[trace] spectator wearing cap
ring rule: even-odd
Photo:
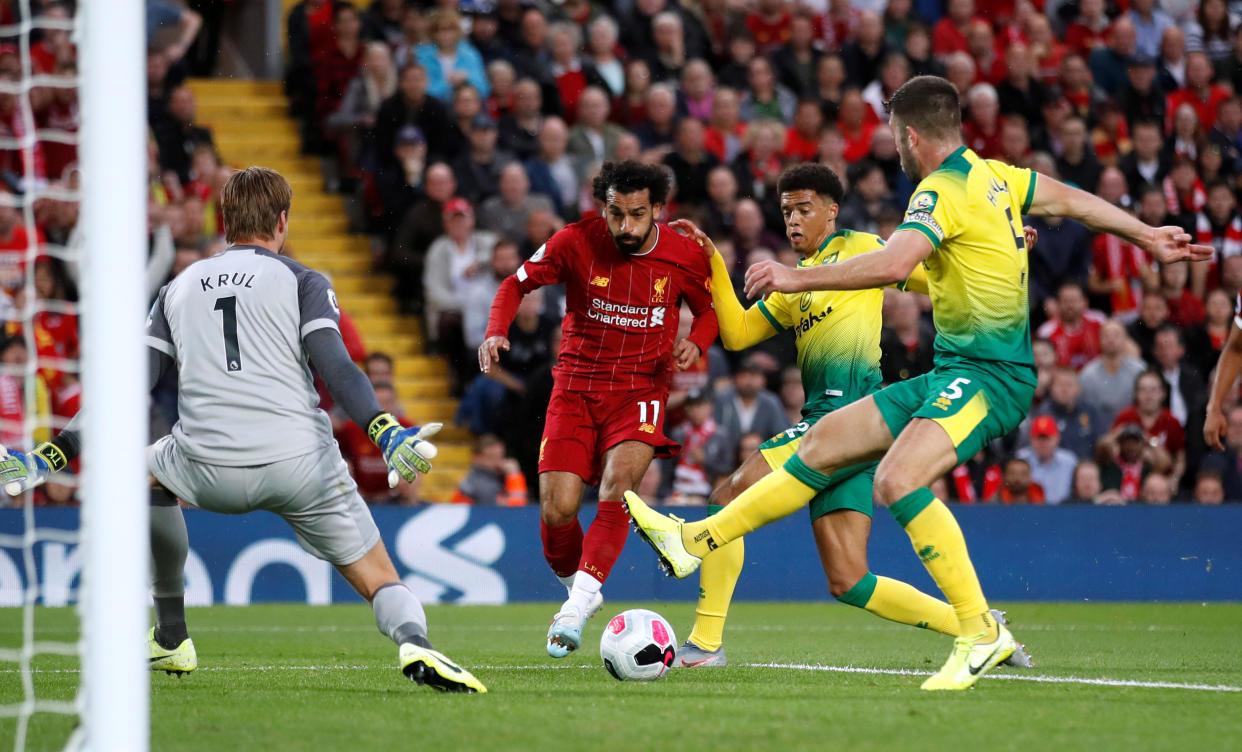
[[[423,195],[425,178],[428,161],[428,147],[421,128],[411,125],[404,125],[396,132],[392,144],[392,152],[376,172],[375,181],[383,202],[385,214],[384,227],[389,228],[396,224],[407,209]]]
[[[494,232],[502,238],[516,242],[524,236],[530,217],[535,211],[553,211],[553,203],[545,196],[531,193],[529,180],[525,169],[520,162],[511,162],[502,169],[499,180],[499,193],[485,200],[481,207],[482,218],[479,223],[482,228]]]
[[[1096,86],[1110,96],[1115,96],[1127,82],[1127,68],[1136,53],[1136,37],[1134,25],[1124,14],[1113,22],[1107,33],[1107,46],[1097,47],[1089,52],[1088,62]]]
[[[1163,150],[1162,127],[1158,121],[1142,119],[1132,125],[1133,151],[1121,159],[1119,166],[1126,178],[1132,195],[1140,195],[1147,186],[1161,186],[1172,167],[1171,157]]]
[[[1045,503],[1052,505],[1060,504],[1070,496],[1074,471],[1078,460],[1073,452],[1060,447],[1060,432],[1055,419],[1047,415],[1037,416],[1031,423],[1030,434],[1031,445],[1018,451],[1017,457],[1028,462],[1030,478],[1043,489]]]
[[[513,153],[497,148],[498,134],[496,122],[486,115],[481,113],[474,117],[468,133],[469,150],[459,156],[452,164],[458,183],[458,193],[473,203],[479,203],[498,193],[500,174],[504,167],[515,160]]]
[[[1132,345],[1128,340],[1126,330],[1120,322],[1112,319],[1101,326],[1099,336],[1100,355],[1088,363],[1082,370],[1079,378],[1082,389],[1082,402],[1097,409],[1102,425],[1111,425],[1120,411],[1132,402],[1136,378],[1146,369],[1144,361],[1129,352]]]
[[[752,357],[742,362],[734,376],[732,385],[723,389],[715,396],[712,414],[720,428],[726,444],[735,448],[743,433],[757,433],[766,437],[774,436],[789,426],[779,397],[765,388],[765,372],[757,360]]]
[[[471,83],[483,98],[487,98],[490,90],[482,57],[469,41],[463,38],[461,17],[452,9],[438,8],[429,15],[428,20],[430,26],[431,40],[415,47],[416,60],[427,70],[428,80],[427,94],[444,101],[449,100],[455,87],[463,83]]]
[[[429,156],[433,158],[446,159],[453,156],[449,150],[453,141],[452,124],[448,109],[443,102],[427,95],[427,73],[419,63],[410,63],[401,69],[398,81],[398,92],[383,103],[376,116],[376,124],[373,133],[374,147],[382,167],[395,167],[394,147],[397,133],[403,126],[410,125],[418,127],[426,140]]]
[[[1233,501],[1242,500],[1242,406],[1236,406],[1227,411],[1225,445],[1224,451],[1215,451],[1205,456],[1200,465],[1200,474],[1213,473],[1217,475],[1223,485],[1225,497]]]
[[[1128,16],[1134,27],[1136,35],[1136,53],[1154,59],[1160,52],[1161,40],[1165,30],[1174,25],[1172,19],[1158,7],[1160,0],[1131,0]]]
[[[1032,504],[1041,505],[1045,503],[1045,493],[1041,485],[1032,479],[1032,468],[1030,462],[1020,457],[1010,458],[1005,464],[1001,483],[996,500],[1005,505],[1022,504]]]
[[[492,252],[497,240],[494,233],[476,229],[473,208],[468,200],[457,197],[446,202],[443,212],[446,233],[432,242],[427,251],[423,275],[426,326],[428,337],[440,353],[449,356],[460,377],[468,374],[462,330],[463,320],[463,305],[471,278],[490,268]]]
[[[1031,411],[1033,432],[1034,420],[1043,417],[1051,418],[1057,427],[1059,435],[1059,446],[1079,458],[1090,456],[1099,437],[1105,433],[1112,422],[1105,422],[1096,408],[1081,399],[1082,389],[1078,373],[1072,368],[1059,367],[1053,370],[1047,398]]]
[[[1117,429],[1114,434],[1102,441],[1099,453],[1104,459],[1100,468],[1102,486],[1107,491],[1117,491],[1124,502],[1138,500],[1143,482],[1152,472],[1167,473],[1173,467],[1167,450],[1147,440],[1141,427],[1135,424],[1126,424]]]
[[[579,101],[576,124],[570,129],[567,149],[570,154],[587,164],[608,161],[615,157],[617,144],[623,132],[621,128],[608,120],[611,107],[608,95],[599,87],[586,87]]]

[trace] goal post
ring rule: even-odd
[[[80,694],[82,721],[80,740],[84,749],[144,752],[149,748],[149,676],[144,637],[148,627],[149,501],[145,452],[148,436],[147,357],[144,332],[147,243],[145,0],[86,0],[78,4],[81,114],[80,155],[82,170],[80,223],[84,242],[81,274],[83,425],[81,632],[82,645]]]

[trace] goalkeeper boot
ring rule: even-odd
[[[553,618],[547,634],[547,652],[551,657],[562,658],[580,647],[582,630],[588,620],[597,613],[604,601],[603,595],[597,591],[592,597],[585,612],[567,601]]]
[[[404,675],[417,684],[431,687],[442,692],[469,693],[487,693],[486,687],[468,671],[458,666],[434,649],[410,643],[402,643],[399,649],[399,664]]]
[[[708,651],[700,647],[688,639],[677,651],[677,663],[678,667],[695,668],[724,667],[728,664],[723,646],[713,651]]]
[[[983,633],[969,637],[959,637],[955,639],[953,652],[942,668],[923,683],[921,688],[925,690],[963,690],[971,688],[983,675],[1010,656],[1018,645],[1009,631],[1004,625],[997,623],[997,638],[987,642]]]
[[[701,565],[701,559],[688,551],[683,543],[682,532],[683,520],[675,516],[661,514],[651,509],[637,494],[627,490],[624,495],[625,504],[637,532],[656,552],[660,560],[660,565],[667,575],[681,579],[693,573]]]
[[[1023,643],[1015,641],[1016,646],[1013,653],[1001,663],[1001,664],[1013,667],[1030,669],[1034,668],[1033,660]],[[1006,612],[998,609],[990,609],[989,612],[998,625],[1007,627],[1009,623]]]
[[[155,671],[163,671],[171,675],[175,674],[179,677],[195,670],[198,666],[196,652],[192,639],[187,638],[183,640],[175,647],[171,649],[163,647],[155,638],[155,627],[148,634],[150,670]]]

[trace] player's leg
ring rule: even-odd
[[[782,518],[807,505],[815,495],[832,483],[831,474],[836,470],[876,459],[892,444],[893,435],[871,395],[822,417],[804,436],[797,453],[780,468],[755,483],[719,513],[699,522],[687,523],[654,512],[633,495],[626,495],[630,510],[640,534],[656,549],[664,565],[674,576],[683,577],[696,569],[704,556],[723,545],[765,525]]]
[[[578,517],[584,485],[583,479],[573,472],[551,471],[539,473],[540,531],[545,559],[553,572],[566,588],[567,592],[572,590],[576,572],[582,556],[584,535]]]
[[[399,663],[403,672],[411,681],[443,691],[460,692],[486,692],[486,688],[471,674],[434,649],[427,636],[428,626],[424,608],[418,599],[400,579],[382,541],[378,539],[368,552],[354,562],[334,566],[357,592],[371,604],[377,628],[399,646]]]
[[[679,652],[679,665],[687,667],[727,665],[723,649],[723,632],[729,606],[744,563],[744,540],[739,538],[721,547],[710,556],[705,558],[699,571],[700,584],[694,625],[687,641]],[[772,471],[771,458],[761,451],[751,455],[739,468],[714,489],[708,504],[708,516],[716,514],[745,490]]]
[[[421,603],[398,576],[370,513],[334,444],[309,454],[257,468],[226,468],[223,477],[239,479],[232,484],[246,486],[242,497],[250,500],[250,509],[264,509],[280,515],[290,524],[300,545],[309,553],[332,564],[362,597],[371,604],[377,629],[399,646],[399,667],[411,681],[443,691],[466,692],[485,692],[483,685],[468,672],[431,647],[427,637],[427,620]],[[210,494],[199,497],[206,509],[213,501]]]
[[[811,504],[813,534],[832,596],[843,603],[863,609],[888,620],[938,631],[953,636],[958,636],[958,621],[951,606],[897,580],[873,574],[868,567],[867,546],[871,527],[872,487],[874,468],[857,474],[818,495]]]
[[[150,540],[153,568],[153,586],[152,591],[156,615],[156,624],[149,636],[149,657],[152,670],[161,670],[179,675],[197,669],[197,654],[187,629],[184,602],[185,564],[188,554],[188,536],[183,514],[176,497],[157,484],[152,484],[150,514]]]

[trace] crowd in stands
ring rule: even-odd
[[[531,441],[551,386],[564,293],[553,286],[525,299],[510,336],[514,346],[490,376],[479,376],[473,359],[497,285],[561,226],[599,211],[588,186],[604,160],[635,159],[667,165],[676,185],[664,218],[690,217],[712,235],[736,277],[760,258],[797,262],[784,240],[775,179],[787,164],[815,160],[834,167],[847,186],[839,226],[888,236],[896,229],[914,186],[903,173],[883,103],[910,75],[946,75],[963,95],[965,142],[981,156],[1020,164],[1098,194],[1155,224],[1178,224],[1218,251],[1211,264],[1158,268],[1135,247],[1068,221],[1033,219],[1040,240],[1031,258],[1030,299],[1039,388],[1029,421],[944,479],[942,494],[963,503],[1161,503],[1242,498],[1238,440],[1227,453],[1210,453],[1201,439],[1207,379],[1232,322],[1242,276],[1242,219],[1236,205],[1242,169],[1242,103],[1233,93],[1242,73],[1242,35],[1236,10],[1225,1],[1054,0],[614,0],[428,2],[303,0],[290,15],[289,91],[302,122],[306,148],[333,164],[342,190],[359,197],[404,311],[422,316],[430,345],[453,364],[460,423],[480,437],[475,466],[461,493],[483,504],[502,499],[517,467],[532,490],[537,482]],[[674,385],[667,428],[685,446],[680,458],[656,465],[644,483],[651,495],[671,503],[698,504],[759,442],[798,420],[803,397],[791,339],[779,337],[748,352],[728,354],[718,347]],[[930,370],[934,337],[927,299],[890,290],[885,307],[883,374],[887,383]],[[1229,420],[1242,440],[1242,407]]]
[[[1242,4],[1216,0],[797,0],[474,0],[446,2],[302,0],[288,13],[286,86],[306,151],[323,157],[331,187],[355,199],[402,310],[421,317],[429,346],[451,362],[459,422],[479,438],[458,501],[512,505],[536,494],[537,442],[559,343],[565,291],[551,286],[526,297],[510,333],[512,348],[488,377],[479,376],[474,357],[498,283],[561,227],[598,211],[589,183],[604,160],[635,159],[667,165],[676,186],[663,218],[692,218],[714,238],[740,290],[743,271],[761,258],[797,263],[786,242],[774,185],[783,167],[808,160],[830,165],[847,185],[839,226],[886,236],[895,231],[914,186],[902,172],[883,101],[912,74],[944,74],[962,93],[965,141],[980,155],[1030,167],[1098,194],[1153,224],[1178,224],[1217,250],[1212,263],[1159,268],[1135,247],[1065,220],[1029,219],[1040,238],[1030,257],[1032,333],[1040,386],[1027,423],[943,479],[938,494],[961,503],[1107,504],[1242,501],[1242,406],[1228,405],[1227,452],[1210,452],[1201,438],[1208,378],[1232,324],[1242,280],[1242,217],[1237,206],[1242,173]],[[54,189],[34,203],[35,238],[22,216],[23,196],[33,188],[76,189],[76,147],[44,138],[31,151],[0,150],[0,280],[5,326],[0,355],[0,441],[18,442],[28,404],[22,366],[35,342],[39,359],[35,409],[56,425],[78,409],[75,268],[56,250],[72,245],[78,208]],[[196,260],[224,248],[215,198],[231,169],[197,118],[188,72],[204,72],[203,15],[168,0],[148,0],[150,291]],[[703,504],[715,484],[768,437],[801,420],[802,388],[792,338],[784,335],[740,354],[716,347],[674,382],[666,428],[685,448],[678,459],[654,463],[641,491],[670,504]],[[927,298],[889,290],[885,300],[882,373],[887,384],[931,369],[934,334]],[[371,447],[334,413],[341,445],[368,500],[416,503],[418,485],[390,489]],[[79,123],[73,87],[40,86],[29,93],[37,128],[75,133]],[[36,30],[31,37],[34,72],[73,76],[77,57],[68,32]],[[367,351],[346,314],[341,330],[385,403],[397,407],[391,357]],[[17,94],[0,93],[0,137],[20,138],[27,127]],[[0,79],[15,81],[22,71],[15,40],[0,40]],[[155,397],[153,431],[176,419],[171,383]],[[69,18],[73,2],[31,0],[33,14]],[[53,483],[39,500],[56,504],[72,498],[72,486]],[[20,19],[20,2],[0,0],[0,27]],[[27,333],[20,311],[37,310]]]

